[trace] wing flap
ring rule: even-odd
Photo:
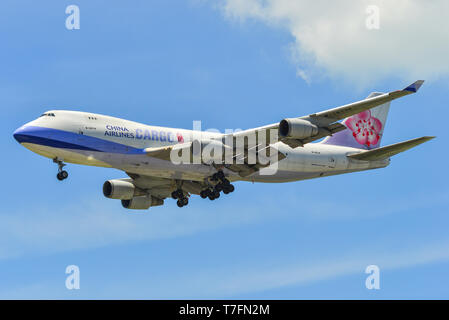
[[[436,137],[429,136],[418,138],[406,141],[372,150],[366,151],[360,153],[349,155],[347,157],[358,160],[369,161],[382,160],[388,158],[392,156],[410,149],[430,140]]]

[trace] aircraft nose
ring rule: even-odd
[[[23,126],[19,128],[14,131],[13,136],[20,144],[20,140],[23,130]]]
[[[14,131],[13,136],[19,143],[25,142],[32,132],[33,130],[29,127],[25,125],[22,126]]]

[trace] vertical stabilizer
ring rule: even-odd
[[[379,148],[390,106],[390,102],[384,104],[371,109],[369,109],[344,119],[342,123],[348,128],[335,134],[322,141],[323,144],[337,145],[369,150]],[[377,92],[373,92],[366,98],[368,99],[384,94]]]

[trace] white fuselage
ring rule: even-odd
[[[158,159],[145,154],[144,149],[175,145],[184,142],[188,142],[194,132],[190,130],[167,128],[148,125],[113,117],[83,112],[57,110],[45,112],[46,115],[28,123],[17,130],[14,135],[19,142],[32,151],[46,157],[76,164],[116,168],[126,172],[164,178],[202,181],[217,171],[213,166],[202,164],[175,164],[170,161]],[[229,170],[223,169],[230,180],[242,180],[258,182],[284,182],[300,180],[383,167],[389,165],[389,160],[375,161],[359,161],[348,158],[347,155],[360,152],[360,149],[316,143],[310,143],[294,149],[278,141],[274,146],[287,157],[279,162],[275,173],[267,175],[257,172],[244,178]],[[204,140],[223,136],[219,133],[202,132],[201,136]]]

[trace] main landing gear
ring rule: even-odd
[[[188,203],[188,199],[184,194],[184,192],[180,189],[176,189],[178,190],[173,191],[171,195],[173,199],[178,199],[177,202],[177,206],[180,207],[186,206]]]
[[[201,191],[200,195],[202,199],[208,198],[212,200],[218,199],[220,197],[220,193],[228,194],[234,191],[234,186],[230,182],[225,176],[222,170],[220,170],[205,180],[205,184],[209,186]],[[182,207],[187,205],[189,201],[188,197],[189,193],[182,190],[182,184],[177,183],[177,189],[171,193],[171,197],[177,201],[177,206]]]
[[[220,196],[220,192],[223,192],[224,194],[228,194],[234,191],[235,188],[225,176],[223,172],[221,170],[214,174],[213,174],[210,180],[214,182],[218,182],[212,187],[210,187],[201,191],[200,194],[201,198],[206,199],[204,198],[209,198],[210,200],[214,200],[219,198]]]
[[[60,181],[64,180],[68,178],[68,172],[64,170],[63,169],[64,165],[65,166],[67,165],[62,162],[64,161],[59,160],[56,158],[52,160],[54,161],[53,162],[58,164],[58,168],[57,179]]]

